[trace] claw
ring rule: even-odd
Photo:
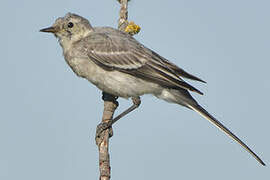
[[[112,123],[110,122],[103,122],[99,124],[96,129],[96,138],[95,136],[96,141],[101,138],[102,138],[102,133],[109,128],[109,137],[112,137],[113,135],[112,126],[111,128]]]

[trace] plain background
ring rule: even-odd
[[[93,26],[110,26],[117,27],[119,5],[116,0],[64,0],[52,1],[21,0],[23,1],[1,1],[0,10],[1,20],[0,31],[1,35],[0,108],[0,180],[44,180],[99,179],[98,154],[94,139],[96,125],[100,122],[103,108],[100,91],[88,82],[75,76],[62,57],[62,50],[54,36],[50,34],[40,33],[39,29],[50,26],[56,18],[70,12],[77,13],[89,19]],[[270,84],[269,76],[270,10],[270,1],[266,0],[203,0],[176,1],[134,0],[129,5],[129,19],[140,25],[143,30],[135,37],[147,46],[191,73],[207,81],[207,84],[187,81],[204,92],[204,96],[193,94],[200,103],[251,147],[269,165],[270,161],[269,129],[270,125],[269,116]],[[182,107],[159,100],[148,94],[142,97],[142,104],[140,108],[114,125],[114,135],[111,140],[110,149],[112,172],[112,179],[122,180],[153,179],[159,180],[172,179],[270,179],[270,166],[263,167],[241,147],[196,113]],[[116,114],[131,105],[130,101],[119,99],[120,106]]]

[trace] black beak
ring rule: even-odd
[[[57,30],[56,28],[52,26],[52,27],[45,28],[40,30],[40,32],[54,33],[58,31]]]

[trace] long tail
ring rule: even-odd
[[[201,106],[197,104],[198,105],[189,105],[187,106],[193,110],[198,113],[206,119],[208,120],[217,127],[225,133],[230,137],[237,142],[247,151],[261,164],[264,166],[265,166],[265,163],[261,160],[259,156],[254,153],[248,146],[235,135],[228,129],[216,119],[202,107]]]

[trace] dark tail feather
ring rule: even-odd
[[[189,105],[188,107],[195,111],[208,120],[217,127],[225,133],[230,137],[237,142],[247,151],[261,164],[264,166],[265,166],[265,163],[260,159],[258,155],[257,155],[242,141],[228,129],[222,124],[217,120],[202,107],[201,106],[197,104],[198,105]]]

